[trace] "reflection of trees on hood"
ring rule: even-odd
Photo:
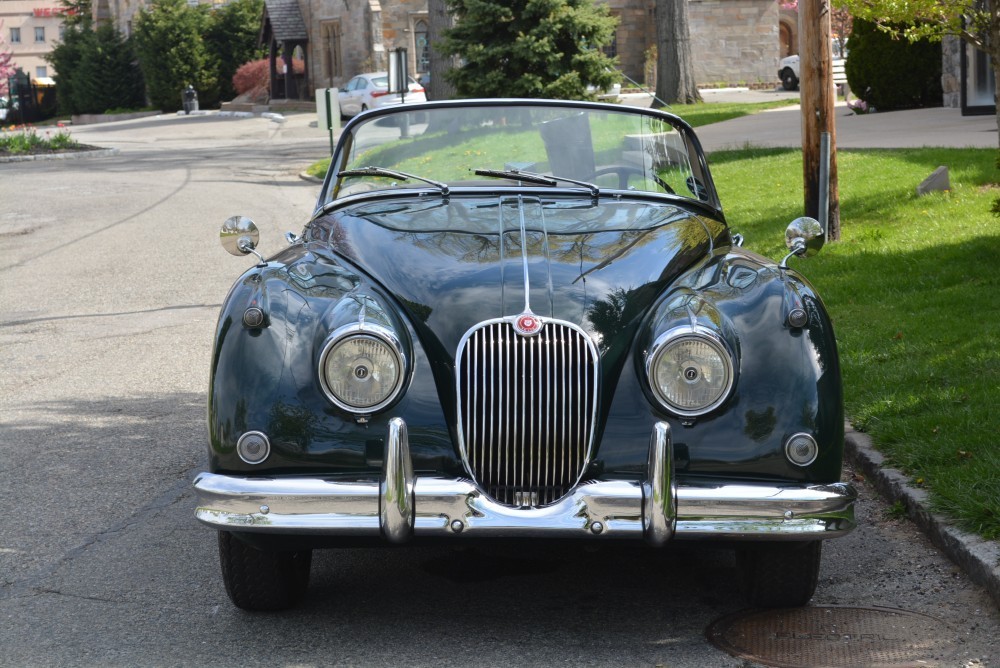
[[[617,340],[625,326],[626,322],[636,315],[639,309],[630,300],[633,289],[619,288],[612,291],[606,299],[596,301],[589,309],[587,315],[595,330],[601,334],[600,347],[602,354],[606,352],[612,342]]]

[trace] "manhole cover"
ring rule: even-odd
[[[758,662],[765,665],[785,668],[877,666],[882,668],[938,665],[953,652],[952,634],[945,623],[930,616],[888,608],[869,608],[832,606],[773,610],[753,610],[730,615],[711,624],[705,634],[713,645],[734,656]]]

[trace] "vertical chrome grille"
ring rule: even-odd
[[[457,373],[459,404],[459,428],[463,455],[475,480],[489,496],[500,503],[514,507],[539,507],[558,500],[572,489],[586,469],[593,440],[597,393],[597,350],[585,333],[569,323],[547,321],[536,336],[520,336],[509,320],[485,322],[467,334],[458,352]]]

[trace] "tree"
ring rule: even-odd
[[[5,46],[5,42],[3,36],[3,21],[0,19],[0,95],[6,96],[8,91],[8,78],[13,75],[16,70],[16,65],[13,59],[13,54],[10,48]]]
[[[595,5],[592,0],[445,0],[456,21],[454,27],[446,30],[437,52],[447,56],[459,56],[464,65],[449,71],[447,78],[456,88],[458,95],[466,97],[511,97],[581,99],[593,97],[587,86],[600,90],[608,89],[615,81],[616,60],[607,56],[601,49],[610,43],[616,24],[606,5]]]
[[[89,0],[77,0],[64,3],[64,30],[61,42],[45,57],[55,70],[54,78],[57,84],[59,110],[64,114],[97,114],[112,109],[134,109],[145,105],[145,92],[142,74],[137,63],[137,56],[132,42],[124,38],[110,23],[102,24],[95,29],[91,16]]]
[[[939,40],[945,36],[955,36],[989,56],[998,90],[1000,90],[1000,0],[909,0],[902,2],[895,0],[840,0],[854,16],[874,23],[887,32],[896,36],[902,36],[914,41],[924,38]],[[1000,130],[1000,106],[998,104],[996,122]]]
[[[454,26],[453,16],[448,12],[446,0],[428,0],[428,10],[429,26],[428,37],[431,47],[430,69],[429,74],[430,80],[427,92],[428,100],[440,100],[453,98],[455,94],[454,86],[447,80],[447,72],[459,64],[455,58],[439,53],[438,46],[446,30]]]
[[[670,104],[686,104],[702,101],[696,85],[690,39],[690,25],[688,13],[688,0],[655,0],[657,41],[658,45],[656,87],[656,94],[659,99]]]
[[[139,12],[135,24],[134,37],[142,71],[146,81],[149,98],[153,105],[167,111],[178,110],[182,104],[182,91],[191,84],[198,93],[201,104],[206,107],[211,106],[219,101],[219,87],[216,62],[202,38],[210,26],[208,10],[204,4],[192,8],[185,0],[154,0],[151,4]]]
[[[263,7],[263,0],[234,0],[210,13],[210,27],[205,37],[208,50],[214,57],[216,65],[216,77],[219,87],[219,100],[231,100],[236,94],[232,80],[238,69],[244,64],[264,57],[267,53],[258,43],[258,38]]]

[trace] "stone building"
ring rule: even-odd
[[[357,72],[386,70],[388,53],[398,48],[407,48],[413,77],[418,78],[427,71],[433,54],[428,41],[429,26],[427,0],[268,0],[262,23],[262,38],[271,48],[278,71],[283,71],[282,58],[302,57],[306,64],[306,75],[295,87],[298,95],[320,88],[340,87]],[[776,0],[688,0],[696,82],[703,85],[751,85],[770,86],[776,84],[778,59],[788,52],[797,52],[797,23]],[[619,58],[621,71],[632,80],[653,85],[650,75],[656,41],[653,0],[598,0],[607,3],[612,14],[619,19],[619,27],[608,51]],[[112,19],[122,32],[129,34],[134,13],[149,0],[95,0],[95,13],[99,19]],[[305,38],[300,35],[298,25],[305,31]]]
[[[337,87],[358,72],[386,69],[387,52],[405,47],[410,55],[411,75],[418,77],[428,71],[430,58],[434,57],[427,40],[429,25],[426,0],[267,0],[269,8],[290,1],[297,4],[308,35],[308,43],[303,49],[308,66],[309,88]],[[790,29],[783,33],[779,27],[779,17],[784,16],[777,0],[689,0],[692,42],[695,58],[695,78],[702,84],[773,84],[777,78],[777,64],[782,52],[781,37],[785,35],[790,46],[798,32]],[[623,73],[635,81],[644,82],[656,42],[653,0],[604,0],[620,23],[609,51],[618,56]],[[784,25],[793,26],[786,15]]]

